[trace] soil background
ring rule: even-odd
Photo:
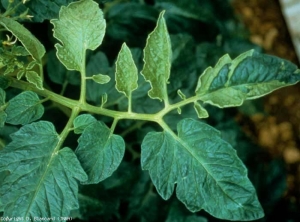
[[[268,96],[264,97],[264,109],[266,113],[262,114],[261,113],[249,116],[250,117],[241,116],[237,118],[242,125],[246,133],[251,137],[274,158],[283,158],[288,172],[287,181],[287,189],[283,196],[285,203],[293,207],[293,213],[300,214],[300,83],[296,85],[281,89],[272,93]],[[275,55],[293,62],[299,67],[299,61],[297,57],[282,13],[280,4],[278,0],[234,0],[232,3],[237,15],[250,32],[250,38],[252,42],[259,45],[269,54]]]

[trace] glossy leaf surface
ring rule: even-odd
[[[163,17],[164,11],[160,15],[158,19],[157,24],[153,32],[149,34],[146,45],[144,49],[144,66],[141,72],[145,78],[151,85],[151,89],[148,93],[151,98],[154,99],[164,100],[166,96],[166,85],[168,81],[170,75],[171,61],[171,53],[172,55],[170,40],[165,21]]]
[[[159,194],[165,199],[169,199],[174,191],[174,185],[177,184],[176,193],[179,200],[183,202],[190,211],[195,212],[203,209],[212,215],[218,218],[230,220],[253,220],[263,217],[263,212],[256,196],[255,189],[247,177],[247,171],[241,160],[237,156],[236,152],[228,143],[221,139],[219,131],[201,122],[191,119],[184,119],[177,124],[178,136],[168,130],[161,132],[152,132],[147,134],[142,144],[142,153],[141,160],[142,168],[149,171],[152,180]]]
[[[85,64],[85,54],[87,49],[95,50],[102,42],[104,36],[106,24],[103,15],[102,11],[98,9],[98,4],[93,1],[89,0],[83,0],[69,4],[67,7],[63,6],[59,13],[59,19],[50,20],[54,27],[54,37],[60,41],[60,44],[55,44],[57,51],[57,55],[60,61],[65,65],[67,69],[81,71]]]
[[[222,108],[223,107],[240,106],[244,100],[251,99],[255,99],[263,96],[279,88],[297,83],[300,79],[300,71],[295,65],[288,61],[273,56],[261,54],[251,50],[242,54],[233,60],[227,55],[223,56],[218,62],[214,68],[210,67],[205,70],[198,80],[198,84],[196,89],[196,93],[202,101]]]
[[[5,111],[7,113],[7,117],[6,122],[15,125],[20,124],[24,125],[29,123],[38,119],[42,116],[44,112],[44,108],[42,104],[41,104],[38,96],[36,93],[29,91],[25,91],[16,96],[9,101]]]
[[[79,137],[78,142],[79,144],[76,150],[76,154],[83,168],[88,176],[88,181],[84,182],[87,184],[98,183],[103,180],[110,176],[117,168],[121,162],[124,155],[125,149],[125,145],[124,140],[120,136],[112,134],[110,130],[104,123],[98,121],[93,123],[86,127],[81,136]]]
[[[75,155],[72,150],[68,148],[64,148],[58,151],[56,149],[60,138],[56,132],[52,123],[42,121],[24,126],[18,131],[11,135],[13,141],[0,151],[0,173],[5,175],[3,181],[0,181],[0,192],[2,204],[0,207],[4,209],[4,216],[29,218],[33,221],[36,216],[46,218],[68,216],[70,211],[78,207],[78,202],[77,197],[78,187],[76,179],[80,181],[85,181],[87,176],[81,167]]]

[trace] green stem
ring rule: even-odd
[[[187,99],[174,104],[169,105],[159,112],[154,114],[137,113],[131,112],[132,113],[112,110],[106,109],[105,108],[91,105],[85,102],[85,98],[82,98],[80,101],[71,99],[65,97],[50,91],[46,89],[42,90],[38,89],[33,85],[24,81],[13,78],[9,78],[10,82],[12,87],[21,89],[25,91],[28,90],[33,91],[40,95],[40,96],[47,97],[51,100],[55,102],[71,109],[78,107],[81,111],[85,111],[118,119],[118,120],[125,119],[129,119],[150,121],[160,123],[165,115],[171,111],[178,108],[193,102],[199,100],[199,96],[194,96]],[[82,93],[81,96],[85,96],[85,93]],[[85,83],[84,86],[85,88]]]
[[[72,110],[71,116],[70,117],[66,125],[63,130],[59,136],[59,141],[55,148],[54,153],[58,152],[58,151],[62,146],[71,129],[72,129],[74,119],[77,117],[80,111],[80,108],[76,107],[75,106]]]
[[[79,102],[82,104],[86,104],[86,63],[85,65],[86,61],[86,52],[84,49],[83,55],[83,59],[81,67],[82,67],[81,72],[80,70],[81,78],[81,82],[80,93],[80,97]]]

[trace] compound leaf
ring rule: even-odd
[[[38,89],[42,90],[44,89],[43,86],[43,81],[41,77],[34,71],[27,71],[26,73],[26,77],[27,81],[35,85]]]
[[[144,77],[151,85],[151,90],[149,90],[148,95],[153,99],[157,99],[161,100],[165,99],[167,91],[166,89],[168,81],[170,74],[171,62],[170,64],[172,51],[171,50],[170,38],[167,29],[165,21],[163,17],[164,11],[159,14],[159,16],[156,27],[152,33],[150,33],[147,39],[146,47],[144,49],[144,66],[141,72]]]
[[[15,125],[20,124],[24,125],[29,123],[38,119],[42,116],[44,112],[44,108],[42,104],[41,104],[38,96],[36,93],[29,91],[25,91],[16,96],[9,101],[5,111],[7,113],[7,117],[6,122]]]
[[[78,186],[76,180],[83,181],[87,179],[87,176],[81,167],[73,151],[68,148],[64,148],[58,151],[56,149],[60,138],[51,122],[41,121],[20,127],[20,130],[11,135],[12,141],[4,149],[0,151],[0,173],[4,173],[4,178],[0,183],[0,192],[2,204],[0,207],[4,209],[4,216],[29,218],[33,221],[35,217],[42,217],[46,218],[68,216],[70,211],[78,207],[78,202],[77,198]],[[5,174],[4,172],[10,172]]]
[[[69,4],[66,8],[64,5],[59,12],[59,19],[54,19],[50,21],[54,26],[54,37],[58,39],[62,44],[57,43],[55,46],[57,50],[57,55],[60,61],[65,65],[67,69],[80,71],[84,68],[85,64],[85,54],[87,49],[95,50],[102,42],[104,36],[106,24],[105,20],[104,20],[102,11],[99,8],[98,4],[91,0],[83,0]]]
[[[208,103],[223,108],[223,107],[240,106],[244,100],[251,99],[255,99],[265,95],[279,88],[297,83],[300,79],[300,71],[295,65],[288,61],[269,55],[264,55],[254,51],[255,50],[251,50],[242,54],[233,60],[227,55],[223,56],[218,62],[214,68],[210,67],[205,70],[198,80],[198,84],[196,89],[196,93],[203,102]]]
[[[36,37],[31,34],[24,26],[12,19],[5,17],[0,17],[0,24],[2,25],[14,35],[22,44],[27,50],[33,58],[41,64],[41,59],[44,55],[46,51],[44,47]]]
[[[79,134],[81,134],[86,127],[93,123],[97,121],[92,115],[88,114],[83,114],[78,116],[74,119],[73,123],[74,127],[74,133]]]
[[[178,136],[168,129],[163,132],[152,132],[147,134],[142,143],[141,163],[144,170],[149,170],[151,178],[159,194],[165,199],[169,199],[174,190],[174,185],[177,183],[176,193],[179,200],[183,202],[190,211],[194,212],[203,209],[212,215],[218,218],[230,220],[252,220],[260,218],[264,215],[257,198],[255,190],[247,176],[247,170],[230,144],[221,139],[218,131],[206,124],[192,119],[184,119],[178,123],[177,128],[178,132]]]
[[[130,97],[131,93],[138,87],[137,80],[138,82],[138,71],[133,59],[130,49],[127,47],[126,43],[123,43],[122,47],[118,55],[118,57],[116,63],[116,76],[115,74],[116,80],[116,89],[120,92],[125,93],[126,97]]]
[[[125,149],[125,145],[124,140],[120,136],[112,134],[111,131],[104,123],[98,121],[93,123],[86,127],[82,134],[79,138],[78,142],[78,146],[75,152],[83,168],[88,175],[88,181],[84,182],[87,184],[98,183],[103,180],[110,176],[117,168],[121,162],[124,155]]]

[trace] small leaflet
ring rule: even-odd
[[[130,49],[127,47],[126,43],[123,43],[122,47],[118,55],[118,57],[116,63],[116,71],[115,75],[116,81],[116,89],[120,92],[124,93],[126,97],[130,97],[130,96],[132,92],[133,91],[138,88],[138,83],[137,85],[138,77],[138,71],[133,59]]]
[[[125,150],[125,144],[123,138],[120,136],[112,134],[110,129],[103,123],[97,120],[85,128],[78,140],[78,146],[75,152],[83,168],[88,176],[88,180],[83,183],[86,184],[96,184],[110,176],[117,169],[123,158]]]
[[[178,135],[174,134],[169,128],[162,132],[151,132],[147,134],[142,143],[141,164],[143,170],[148,170],[151,178],[159,194],[166,200],[171,197],[175,189],[176,183],[176,194],[178,198],[190,211],[195,212],[199,211],[203,209],[213,216],[221,219],[241,221],[248,220],[255,220],[264,216],[263,210],[258,200],[255,189],[248,178],[246,168],[230,144],[221,139],[220,132],[205,123],[191,119],[184,119],[177,124]]]
[[[162,100],[167,96],[167,86],[168,80],[170,76],[171,62],[171,53],[172,55],[170,39],[167,29],[165,21],[163,16],[165,11],[162,11],[159,16],[156,27],[155,27],[154,31],[150,33],[147,39],[146,47],[144,49],[144,65],[143,69],[140,73],[144,76],[145,80],[149,82],[151,86],[151,88],[148,93],[149,97],[153,99],[157,99]]]
[[[198,116],[198,118],[205,118],[209,117],[209,115],[207,111],[205,111],[207,110],[203,108],[198,102],[194,102],[194,108]]]
[[[99,84],[104,84],[108,83],[111,79],[110,76],[101,74],[96,74],[98,75],[94,75],[90,78],[94,79],[92,80]]]
[[[39,98],[37,94],[31,91],[25,91],[16,96],[10,100],[9,101],[5,111],[7,113],[7,117],[6,122],[15,125],[21,124],[24,125],[32,122],[42,117],[42,116],[44,112],[44,108],[42,104],[40,102]]]
[[[94,50],[101,44],[105,33],[106,23],[103,17],[103,12],[99,8],[98,4],[91,0],[87,0],[83,1],[79,1],[69,4],[66,8],[65,6],[61,7],[59,14],[59,19],[52,19],[51,22],[54,26],[54,37],[61,42],[54,45],[57,51],[57,57],[64,65],[68,70],[74,70],[81,71],[85,66],[85,55],[87,49]]]
[[[251,50],[242,54],[233,60],[227,55],[223,56],[214,67],[208,67],[199,78],[197,87],[196,88],[196,94],[201,101],[221,108],[226,107],[240,106],[246,100],[258,98],[270,93],[275,90],[289,85],[296,84],[300,79],[299,69],[295,65],[288,61],[274,56],[261,54],[252,50]]]
[[[32,33],[28,31],[25,27],[16,21],[10,18],[4,17],[0,17],[0,24],[2,25],[8,30],[15,36],[18,38],[18,39],[27,50],[32,56],[33,58],[41,64],[42,62],[41,60],[45,53],[46,52],[44,47],[36,37],[32,35]]]
[[[40,78],[39,74],[34,71],[26,71],[26,75],[25,75],[28,82],[29,82],[35,85],[38,89],[42,90],[44,89],[43,86],[43,81],[41,77]]]

